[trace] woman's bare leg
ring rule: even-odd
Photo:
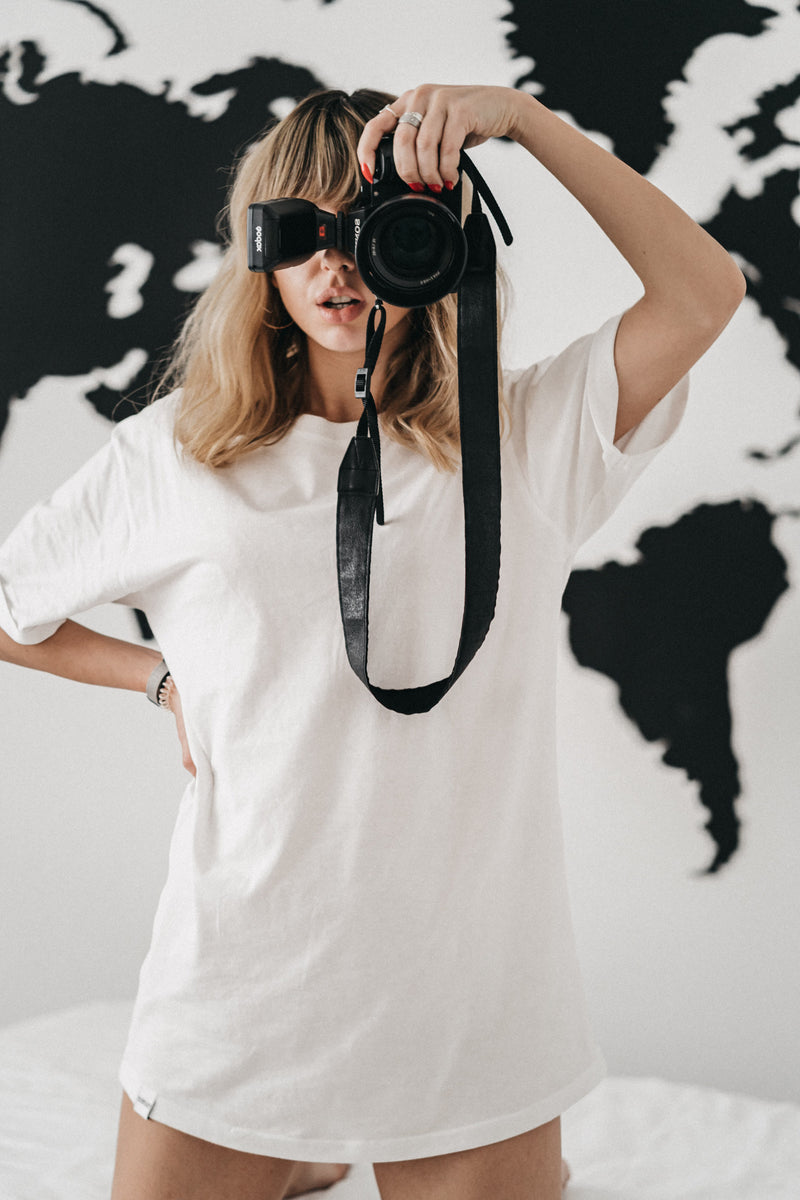
[[[153,1120],[146,1120],[134,1112],[130,1099],[123,1094],[111,1200],[176,1200],[190,1197],[194,1200],[226,1200],[234,1195],[237,1200],[283,1200],[288,1195],[298,1195],[310,1187],[322,1188],[339,1179],[346,1171],[346,1165],[298,1163],[292,1160],[246,1153],[219,1146],[173,1129]]]
[[[562,1174],[560,1117],[551,1122],[513,1138],[471,1150],[413,1160],[374,1164],[375,1175],[382,1200],[499,1200],[560,1200],[562,1191]]]

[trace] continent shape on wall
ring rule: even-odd
[[[737,256],[748,279],[748,292],[784,340],[787,361],[800,373],[800,168],[781,167],[781,149],[800,146],[800,138],[792,137],[781,121],[800,105],[800,77],[799,73],[790,83],[776,86],[756,98],[756,112],[727,127],[727,132],[739,140],[738,153],[743,159],[766,168],[762,184],[755,194],[744,196],[732,188],[723,199],[716,215],[704,225],[708,231]],[[800,448],[800,427],[796,434],[770,452],[751,448],[749,457],[766,462],[789,454]],[[795,124],[800,130],[800,119],[795,117]],[[800,418],[800,395],[797,414]]]
[[[569,643],[578,662],[613,679],[619,686],[619,704],[647,741],[665,741],[664,763],[681,769],[700,785],[700,798],[710,815],[706,827],[717,849],[707,871],[714,873],[731,858],[739,843],[739,825],[734,803],[740,794],[739,771],[733,748],[728,672],[731,653],[736,647],[760,634],[778,599],[788,587],[785,560],[770,538],[775,517],[762,503],[736,500],[725,504],[698,506],[670,526],[649,528],[637,539],[638,561],[630,565],[608,562],[598,569],[572,571],[562,602],[569,619]]]
[[[512,0],[508,21],[515,28],[506,36],[515,56],[533,59],[533,67],[516,80],[517,87],[531,86],[549,108],[570,113],[581,128],[606,134],[612,139],[616,154],[642,174],[648,172],[673,130],[662,107],[670,84],[680,80],[690,58],[705,40],[728,32],[754,38],[764,31],[766,21],[775,14],[774,8],[751,5],[744,0],[648,0],[644,3],[622,5],[616,0]]]

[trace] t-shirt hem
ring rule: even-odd
[[[245,1152],[310,1162],[365,1163],[401,1161],[473,1149],[516,1136],[556,1118],[599,1084],[608,1072],[602,1054],[598,1051],[587,1069],[556,1092],[522,1109],[489,1120],[449,1129],[398,1137],[373,1139],[350,1138],[344,1139],[288,1137],[231,1125],[209,1114],[187,1106],[139,1082],[129,1063],[122,1061],[119,1076],[122,1086],[139,1114],[175,1129],[218,1145]]]

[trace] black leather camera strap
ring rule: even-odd
[[[476,186],[473,210],[463,226],[468,248],[467,264],[458,293],[458,382],[465,539],[465,599],[460,640],[453,669],[449,677],[418,687],[399,689],[376,687],[367,675],[369,594],[373,523],[384,523],[378,418],[369,383],[380,349],[386,315],[379,300],[370,315],[365,366],[357,373],[356,394],[364,402],[364,411],[338,472],[337,555],[340,606],[347,654],[353,670],[381,704],[397,713],[416,714],[431,710],[461,675],[484,640],[495,612],[500,563],[500,511],[501,503],[500,444],[497,373],[496,248],[487,217],[480,210]]]

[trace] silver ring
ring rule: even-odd
[[[423,120],[423,114],[415,111],[407,111],[398,118],[398,124],[405,123],[409,124],[418,129],[420,127]]]
[[[389,104],[386,104],[381,111],[388,111],[397,121],[398,119],[397,115],[394,111]]]

